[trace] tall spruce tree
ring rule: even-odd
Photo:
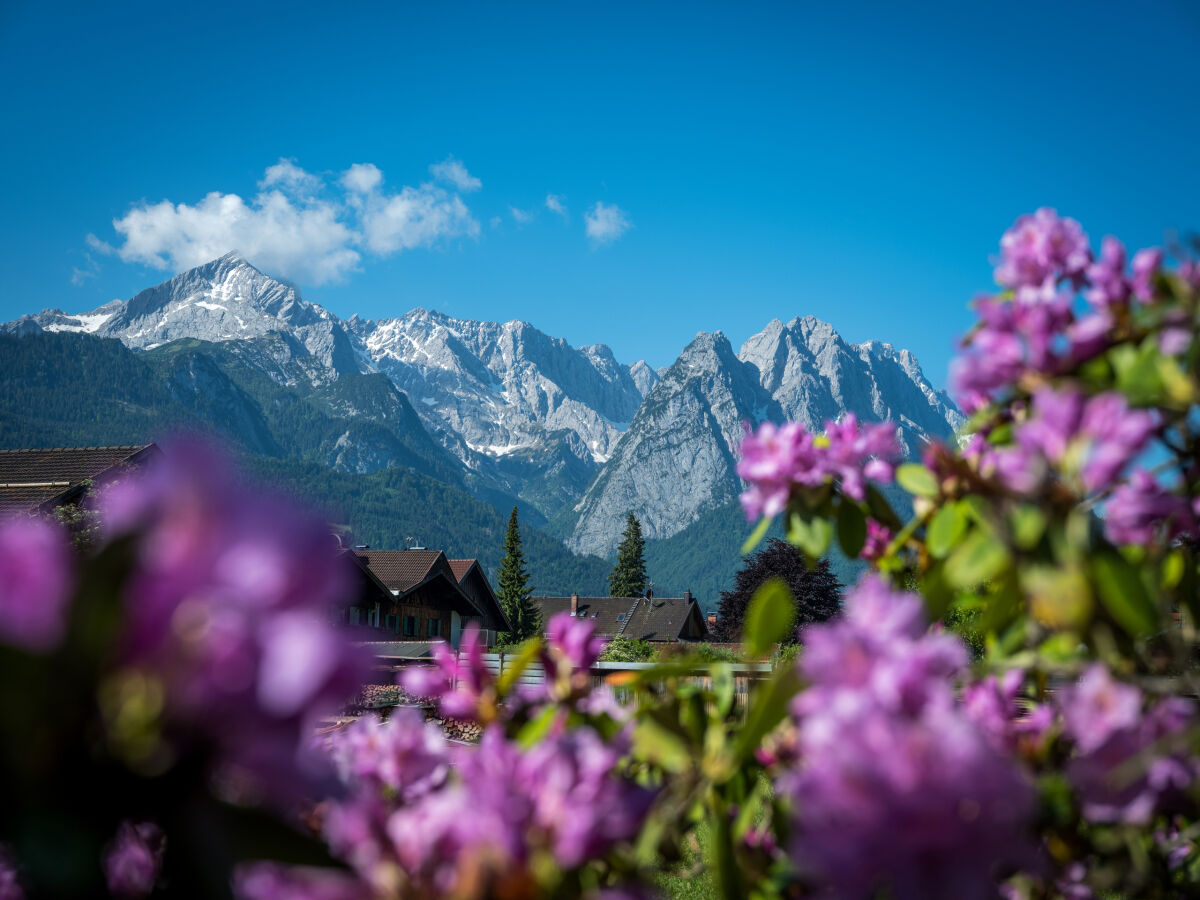
[[[637,597],[643,595],[647,587],[647,576],[644,556],[645,542],[641,532],[640,521],[629,511],[625,528],[618,549],[618,555],[615,567],[609,577],[610,597]]]
[[[504,544],[505,553],[500,566],[498,580],[498,601],[513,630],[500,635],[500,644],[517,644],[540,633],[542,626],[540,612],[532,601],[528,573],[525,566],[518,521],[518,509],[514,506],[509,519]]]
[[[743,622],[750,600],[761,585],[772,577],[779,577],[788,585],[795,601],[795,617],[786,643],[795,642],[797,629],[814,622],[826,621],[840,612],[842,588],[827,559],[823,557],[813,569],[808,568],[801,551],[778,538],[771,538],[763,548],[745,558],[743,566],[735,576],[734,590],[721,592],[714,638],[722,642],[737,642],[741,640]]]

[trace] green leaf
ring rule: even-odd
[[[975,529],[947,560],[944,569],[947,580],[951,585],[964,590],[979,586],[1000,574],[1010,563],[1010,555],[1003,545],[981,530]]]
[[[1157,610],[1136,569],[1117,552],[1107,551],[1093,557],[1091,561],[1091,573],[1104,606],[1122,628],[1132,636],[1143,636],[1153,633],[1159,627]]]
[[[745,556],[753,552],[758,545],[766,535],[773,521],[773,517],[762,517],[750,535],[744,543],[741,549],[741,555]]]
[[[552,704],[546,706],[540,713],[523,725],[517,735],[517,741],[522,747],[527,749],[542,740],[550,731],[554,724],[560,709]]]
[[[945,558],[965,536],[968,522],[958,503],[948,503],[935,514],[927,530],[926,543],[930,554],[939,559]]]
[[[867,485],[866,492],[866,498],[871,517],[890,530],[895,531],[902,527],[902,522],[882,493],[872,485]]]
[[[727,717],[733,707],[733,702],[735,698],[735,680],[729,663],[714,663],[711,669],[711,677],[712,689],[717,705],[717,711],[722,718]]]
[[[867,533],[867,524],[865,515],[858,505],[844,498],[839,507],[838,520],[838,536],[841,547],[846,556],[851,559],[857,558],[864,547]]]
[[[523,673],[539,654],[542,643],[541,638],[531,638],[520,645],[510,661],[508,654],[504,659],[504,668],[498,680],[497,691],[499,698],[503,699],[513,687]]]
[[[1038,544],[1045,532],[1048,522],[1048,517],[1045,511],[1037,506],[1029,504],[1023,504],[1016,507],[1010,515],[1010,523],[1014,539],[1018,547],[1024,550],[1030,550]]]
[[[791,700],[798,691],[801,685],[796,667],[792,665],[778,667],[770,679],[760,684],[752,698],[745,722],[736,737],[735,751],[739,759],[746,759],[752,755],[764,737],[786,718]]]
[[[938,496],[939,490],[937,481],[933,474],[921,464],[915,463],[907,463],[900,466],[896,471],[896,481],[909,493],[918,496],[933,498]]]
[[[787,538],[789,542],[798,547],[812,560],[820,559],[827,551],[833,537],[833,525],[823,517],[804,518],[794,513],[790,518]]]
[[[770,578],[755,592],[745,616],[743,628],[745,654],[750,659],[758,658],[786,636],[792,626],[795,616],[795,603],[789,588],[781,578]]]
[[[634,732],[633,739],[633,748],[636,755],[653,763],[668,771],[676,773],[683,772],[691,766],[691,755],[683,739],[653,719],[647,718],[640,722]]]

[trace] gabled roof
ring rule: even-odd
[[[355,554],[361,559],[365,560],[370,569],[390,590],[405,593],[427,579],[440,559],[444,559],[443,551],[433,550],[354,550]]]
[[[158,452],[156,445],[152,444],[97,447],[58,448],[0,450],[0,513],[32,509],[64,501],[86,481],[96,479],[122,466],[137,463],[150,454]]]
[[[691,615],[695,614],[702,629],[705,628],[696,600],[690,597],[672,598],[644,598],[580,597],[577,604],[577,615],[592,622],[597,634],[608,638],[622,636],[635,640],[658,641],[672,641],[680,639]],[[533,601],[538,605],[546,623],[553,615],[571,610],[571,597],[533,597]]]
[[[439,584],[444,585],[446,605],[464,615],[481,617],[486,628],[504,630],[509,626],[490,586],[475,560],[447,560],[442,550],[354,550],[355,555],[368,566],[371,571],[398,599],[425,586],[435,590]],[[466,583],[473,570],[486,589],[482,593]],[[453,563],[467,563],[458,574]]]
[[[457,580],[461,582],[470,570],[472,566],[477,565],[477,559],[449,559],[448,562]]]

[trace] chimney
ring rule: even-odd
[[[579,596],[576,592],[571,595],[571,616],[573,617],[577,616],[578,610],[578,606]]]
[[[684,591],[683,598],[684,600],[690,603],[694,599],[689,589]]]

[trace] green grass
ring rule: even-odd
[[[705,867],[697,874],[692,874],[698,863],[705,861],[708,855],[709,831],[707,823],[701,823],[694,831],[699,850],[695,850],[685,847],[684,860],[670,871],[660,874],[656,880],[657,886],[665,895],[673,900],[715,900],[719,896],[713,879],[711,870]]]

